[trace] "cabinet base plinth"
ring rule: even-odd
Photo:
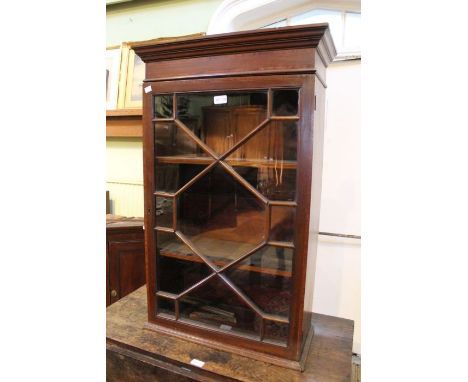
[[[145,329],[152,330],[163,334],[172,336],[216,349],[240,355],[264,362],[291,369],[300,371],[304,371],[305,363],[312,340],[314,331],[312,326],[310,330],[305,343],[302,355],[299,361],[290,360],[265,353],[239,347],[189,334],[153,323],[147,322],[144,326]]]
[[[169,381],[174,382],[197,381],[213,382],[218,381],[229,382],[233,381],[256,382],[262,381],[277,382],[291,381],[304,382],[340,382],[351,379],[351,366],[353,327],[353,321],[312,313],[312,322],[314,329],[313,339],[310,343],[310,352],[304,347],[305,368],[302,372],[249,357],[245,349],[239,354],[221,349],[218,345],[214,348],[156,330],[145,330],[145,324],[148,320],[146,297],[146,288],[143,287],[107,307],[107,382],[142,382]],[[191,364],[193,358],[205,362],[202,368]]]

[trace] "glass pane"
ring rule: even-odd
[[[173,96],[174,95],[171,94],[167,95],[155,95],[154,98],[154,105],[155,117],[158,118],[172,118],[173,116]]]
[[[335,46],[337,50],[341,50],[342,44],[343,28],[342,11],[337,11],[321,9],[316,9],[295,16],[290,19],[290,25],[301,25],[308,24],[325,23],[329,23],[330,29]]]
[[[192,241],[196,248],[216,265],[221,266],[238,258],[265,240],[266,224],[266,206],[254,195],[229,174],[221,165],[217,165],[214,169],[193,184],[178,197],[178,229]]]
[[[266,321],[265,324],[264,341],[267,342],[280,345],[287,345],[287,341],[289,329],[289,324],[281,323],[270,321]]]
[[[267,96],[266,91],[258,92],[232,93],[234,92],[220,93],[208,93],[202,94],[198,93],[186,94],[177,96],[177,118],[181,121],[188,127],[204,142],[214,151],[218,154],[222,154],[229,149],[263,121],[266,119]]]
[[[171,198],[156,197],[156,226],[172,228],[173,224],[173,199]]]
[[[241,299],[217,276],[180,299],[180,319],[194,321],[206,326],[228,332],[243,335],[257,339],[259,338],[260,322],[260,317]]]
[[[292,268],[293,250],[289,248],[282,248],[270,246],[266,246],[261,249],[239,263],[225,271],[226,276],[266,313],[288,317],[291,302]]]
[[[294,229],[295,209],[294,207],[280,206],[271,206],[271,215],[270,236],[270,240],[277,241],[289,242],[293,242],[294,238]]]
[[[158,313],[167,315],[171,316],[175,318],[175,301],[170,299],[158,297],[157,300],[157,309]]]
[[[298,115],[298,90],[273,90],[273,114],[279,116]]]
[[[189,247],[184,244],[174,233],[170,233],[158,231],[156,243],[157,245],[157,272],[158,290],[175,294],[179,294],[201,280],[213,272],[197,255],[193,254]]]
[[[356,52],[360,51],[361,33],[361,15],[358,13],[346,12],[345,21],[344,44],[344,49],[347,51],[356,51]]]
[[[205,167],[214,160],[200,148],[182,129],[172,122],[157,122],[155,125],[155,152],[156,156],[155,169],[156,191],[175,192],[205,168]]]
[[[290,201],[295,200],[296,184],[297,150],[297,123],[294,121],[271,121],[237,150],[227,157],[226,161],[235,168],[237,172],[253,186],[259,190],[264,196],[271,200],[279,200]]]

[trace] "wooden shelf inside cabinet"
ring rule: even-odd
[[[232,166],[237,167],[247,167],[268,168],[281,167],[285,169],[296,169],[298,163],[294,161],[283,161],[282,164],[277,161],[265,159],[240,159],[234,158],[232,159],[225,159],[225,162]],[[208,165],[214,161],[211,157],[181,156],[158,156],[157,159],[159,163],[174,164],[195,164]]]
[[[264,274],[268,274],[274,276],[278,276],[290,278],[292,273],[288,270],[276,269],[272,266],[267,268],[253,265],[237,265],[234,269]],[[204,262],[201,258],[196,255],[192,254],[183,254],[179,252],[165,252],[160,254],[162,256],[178,260],[199,263],[203,264]],[[224,260],[214,261],[214,263],[217,267],[222,268],[228,264],[232,261]]]
[[[106,137],[135,137],[142,138],[142,109],[118,109],[114,110],[106,110]]]

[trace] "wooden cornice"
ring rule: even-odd
[[[326,66],[336,57],[336,50],[327,23],[318,24],[256,30],[189,38],[181,40],[175,40],[151,44],[136,44],[132,47],[145,63],[168,60],[239,53],[272,50],[299,48],[316,48]]]

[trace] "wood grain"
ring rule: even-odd
[[[146,320],[146,303],[145,288],[141,288],[107,308],[107,380],[111,382],[122,381],[130,382],[163,381],[231,381],[258,382],[340,382],[349,381],[351,374],[352,340],[353,336],[353,322],[345,319],[317,314],[312,315],[315,332],[310,351],[306,360],[304,373],[299,372],[205,346],[158,333],[144,328]],[[190,362],[194,357],[205,362],[203,369],[192,366]]]
[[[206,36],[175,41],[171,41],[133,46],[136,53],[141,57],[144,62],[152,62],[179,59],[186,57],[206,57],[234,53],[243,53],[276,50],[310,48],[316,48],[321,51],[322,59],[328,60],[327,64],[337,55],[327,23],[322,24],[304,25],[282,28],[262,29]]]
[[[279,188],[277,193],[265,196],[239,173],[240,159],[248,159],[251,166],[264,156],[265,147],[283,146],[279,136],[272,139],[253,135],[249,141],[257,144],[243,147],[229,161],[220,153],[213,152],[211,146],[222,152],[232,147],[233,142],[218,141],[217,136],[239,139],[231,127],[245,122],[224,115],[227,110],[217,112],[207,109],[203,118],[207,124],[217,127],[215,136],[210,137],[206,132],[199,137],[177,119],[173,123],[210,155],[211,164],[192,178],[174,194],[176,203],[179,197],[208,173],[215,164],[228,173],[266,206],[265,220],[257,224],[261,230],[264,222],[270,222],[270,205],[288,205],[296,210],[294,226],[289,242],[269,241],[274,245],[294,249],[291,279],[292,295],[287,346],[238,336],[234,333],[213,329],[176,319],[171,320],[156,314],[156,305],[158,256],[156,252],[156,238],[153,229],[146,231],[146,246],[148,313],[147,326],[164,333],[242,354],[259,360],[298,369],[304,365],[313,332],[311,328],[311,313],[308,309],[309,299],[306,273],[314,275],[316,251],[316,235],[309,238],[309,224],[313,230],[320,214],[316,208],[319,202],[320,172],[323,141],[323,120],[318,118],[324,107],[322,102],[315,105],[316,86],[325,86],[325,69],[336,54],[327,24],[292,27],[251,31],[135,46],[135,50],[146,63],[146,84],[151,85],[152,92],[144,95],[144,140],[145,226],[155,227],[155,143],[153,95],[158,94],[170,94],[177,100],[176,94],[191,92],[217,92],[223,94],[238,90],[264,90],[271,96],[277,89],[298,91],[298,111],[297,115],[273,116],[271,98],[266,105],[266,122],[280,125],[280,121],[293,121],[297,127],[297,161],[288,163],[290,178],[285,184],[296,184],[296,189],[289,193]],[[179,229],[175,213],[172,231],[205,263],[207,258]],[[252,308],[262,320],[261,329],[266,316],[232,284],[223,279],[226,285]],[[251,118],[253,127],[265,118],[254,115],[258,110],[241,118]],[[258,182],[269,183],[264,173]],[[177,318],[179,302],[177,298],[174,304]],[[201,201],[193,198],[193,203],[205,203]],[[208,262],[214,273],[217,268]],[[230,121],[229,126],[223,124],[226,119]]]
[[[122,117],[135,116],[139,116],[141,117],[143,113],[143,109],[116,109],[114,110],[106,110],[106,117]]]
[[[118,110],[111,111],[107,111],[106,124],[106,137],[142,137],[143,132],[143,126],[142,119],[141,110],[137,110],[130,112],[127,110],[122,111]]]
[[[145,284],[144,240],[143,225],[142,219],[136,218],[132,218],[118,217],[114,215],[106,215],[106,306],[110,305]]]
[[[167,157],[158,156],[157,159],[159,163],[182,164],[200,164],[207,165],[213,162],[213,159],[208,157],[192,156],[193,157],[185,156],[165,156]],[[248,159],[228,159],[226,160],[228,164],[234,167],[247,167],[266,168],[275,167],[276,163],[272,160]],[[282,161],[282,167],[285,169],[294,169],[297,167],[297,163],[294,161]]]

